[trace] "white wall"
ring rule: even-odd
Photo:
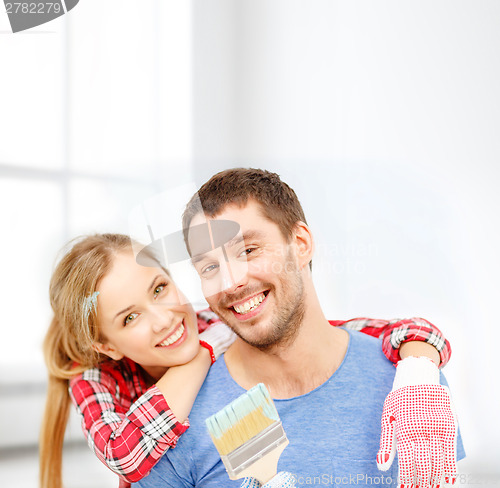
[[[41,345],[51,317],[48,295],[49,280],[60,249],[67,241],[81,234],[100,232],[129,232],[128,213],[148,197],[169,186],[191,180],[191,78],[191,5],[190,1],[85,0],[68,14],[50,23],[25,32],[10,34],[7,15],[0,11],[0,62],[2,69],[0,80],[0,224],[2,239],[0,243],[2,330],[0,345],[0,449],[37,443],[45,396],[46,371],[43,362]],[[70,439],[84,439],[78,424],[73,418]]]
[[[421,315],[436,323],[452,341],[454,354],[446,372],[454,392],[469,460],[463,469],[498,473],[500,424],[495,416],[499,406],[496,312],[499,234],[498,229],[499,92],[500,4],[494,0],[373,1],[291,0],[106,1],[85,0],[66,16],[31,34],[1,37],[2,87],[0,166],[3,187],[13,190],[12,177],[22,180],[23,193],[15,192],[26,206],[13,205],[7,193],[1,221],[11,238],[44,222],[27,208],[37,208],[50,178],[73,176],[76,181],[50,200],[62,223],[46,242],[36,241],[45,254],[29,256],[44,268],[34,281],[38,290],[30,308],[37,320],[14,321],[5,350],[11,355],[29,334],[29,356],[42,339],[38,328],[49,319],[44,299],[48,277],[48,250],[77,233],[98,230],[125,220],[132,203],[126,200],[143,176],[146,182],[135,200],[147,197],[151,188],[174,186],[195,177],[200,184],[216,170],[237,165],[258,166],[278,171],[298,192],[318,241],[314,270],[324,308],[332,319],[364,315],[387,317]],[[30,269],[31,260],[14,259],[15,239],[4,240],[1,256]],[[10,305],[25,295],[16,293],[9,276],[3,296]],[[26,82],[34,76],[48,98],[37,97]],[[25,92],[21,112],[17,106],[16,89]],[[33,178],[24,179],[25,172],[42,168]],[[7,383],[2,391],[19,392]],[[0,380],[13,373],[3,368]],[[27,145],[21,135],[33,135]],[[59,199],[72,204],[62,209]],[[89,186],[89,176],[99,183]]]
[[[317,238],[318,252],[313,267],[325,310],[332,319],[364,315],[382,317],[424,316],[438,325],[452,342],[454,355],[446,370],[456,401],[468,457],[462,469],[498,473],[500,389],[494,377],[500,370],[497,348],[497,315],[500,234],[498,224],[500,96],[500,3],[493,1],[323,1],[257,0],[236,2],[218,1],[195,3],[195,100],[205,101],[194,106],[195,136],[195,173],[200,183],[217,170],[237,165],[262,167],[279,172],[298,192]]]

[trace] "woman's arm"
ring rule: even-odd
[[[391,465],[397,449],[401,475],[401,467],[417,466],[416,472],[423,472],[431,466],[442,466],[443,450],[431,450],[416,461],[414,449],[401,449],[400,438],[414,438],[413,446],[420,446],[431,439],[444,447],[445,459],[456,460],[456,449],[453,442],[443,442],[447,435],[455,429],[455,422],[452,405],[446,389],[429,383],[428,370],[436,370],[434,376],[439,383],[439,373],[436,366],[444,366],[450,358],[451,352],[450,344],[433,324],[420,318],[387,321],[362,318],[345,321],[331,321],[332,326],[342,325],[349,329],[357,330],[373,336],[382,338],[382,348],[388,359],[395,363],[402,359],[399,363],[393,388],[385,400],[382,421],[381,447],[377,456],[378,468],[384,471]],[[422,359],[408,358],[410,356],[428,356],[434,363]],[[395,424],[399,430],[397,443],[394,428]],[[388,424],[392,430],[389,435]],[[434,393],[426,395],[429,390]],[[400,373],[406,375],[403,379]]]
[[[209,350],[204,347],[200,347],[200,350],[195,358],[188,363],[178,366],[170,367],[160,380],[156,381],[156,386],[168,401],[169,406],[176,418],[183,422],[187,419],[196,398],[209,370],[212,360]]]
[[[420,357],[424,356],[430,359],[439,367],[441,360],[440,355],[438,351],[435,347],[430,344],[426,342],[415,340],[410,341],[402,344],[399,349],[399,354],[402,359],[413,356],[414,357]]]
[[[419,318],[384,320],[364,318],[357,318],[346,321],[329,321],[333,326],[343,326],[348,329],[357,330],[369,335],[382,339],[382,349],[387,358],[392,362],[396,363],[401,359],[410,355],[430,357],[439,367],[443,367],[451,357],[451,348],[450,344],[437,327],[425,319]]]
[[[183,424],[178,421],[161,392],[156,385],[148,389],[141,396],[130,390],[135,387],[140,390],[139,370],[129,377],[121,375],[122,371],[114,371],[109,367],[102,367],[88,370],[70,381],[70,395],[81,418],[82,428],[89,445],[99,459],[123,479],[129,482],[135,482],[145,477],[167,449],[175,445],[179,437],[190,426],[187,422]]]
[[[130,482],[135,482],[146,476],[166,450],[176,444],[179,437],[189,426],[187,418],[211,365],[213,360],[227,349],[236,336],[223,323],[213,324],[200,335],[204,345],[199,347],[198,354],[189,363],[169,368],[152,388],[146,389],[139,366],[130,360],[124,360],[123,364],[112,362],[107,362],[72,379],[70,383],[70,395],[82,419],[82,427],[91,447],[99,459],[122,478]]]

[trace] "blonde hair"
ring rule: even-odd
[[[50,284],[50,302],[54,314],[44,341],[43,348],[45,360],[49,373],[46,403],[40,438],[40,488],[62,488],[62,455],[64,436],[70,411],[69,378],[95,366],[104,359],[92,346],[100,339],[95,306],[89,306],[89,299],[95,294],[98,283],[110,269],[115,255],[120,252],[132,250],[132,243],[129,237],[121,234],[97,234],[73,241],[73,246],[61,259],[53,273]]]

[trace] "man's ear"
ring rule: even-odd
[[[96,351],[105,355],[113,359],[118,361],[124,357],[124,355],[118,351],[115,347],[108,343],[102,343],[98,342],[93,344],[92,348]]]
[[[312,259],[314,252],[314,241],[312,233],[310,229],[306,223],[299,221],[294,226],[293,238],[297,247],[297,257],[299,261],[299,265],[301,269],[309,265]]]

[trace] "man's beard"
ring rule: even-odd
[[[301,293],[297,295],[297,300],[293,303],[289,303],[284,307],[280,307],[279,311],[272,319],[268,334],[264,337],[253,339],[244,337],[237,331],[233,329],[239,337],[252,346],[264,351],[268,351],[276,347],[285,347],[293,343],[300,329],[305,313],[305,300],[302,293],[303,287],[302,279],[300,281],[300,287]]]
[[[283,292],[284,297],[277,297],[276,293],[276,287],[271,284],[264,284],[264,288],[269,290],[277,300],[275,305],[279,310],[275,310],[271,322],[267,328],[267,333],[261,337],[251,337],[251,334],[246,334],[247,327],[239,330],[237,319],[233,318],[231,313],[225,305],[223,301],[219,304],[224,313],[219,313],[213,305],[212,308],[227,325],[246,343],[263,351],[268,351],[276,347],[283,347],[293,343],[300,329],[305,313],[305,300],[303,279],[298,269],[294,269],[293,271],[279,275],[279,281],[280,287]],[[237,301],[241,298],[252,295],[253,291],[248,289],[243,292],[241,297],[232,296],[231,301]],[[247,326],[251,329],[252,326]]]

